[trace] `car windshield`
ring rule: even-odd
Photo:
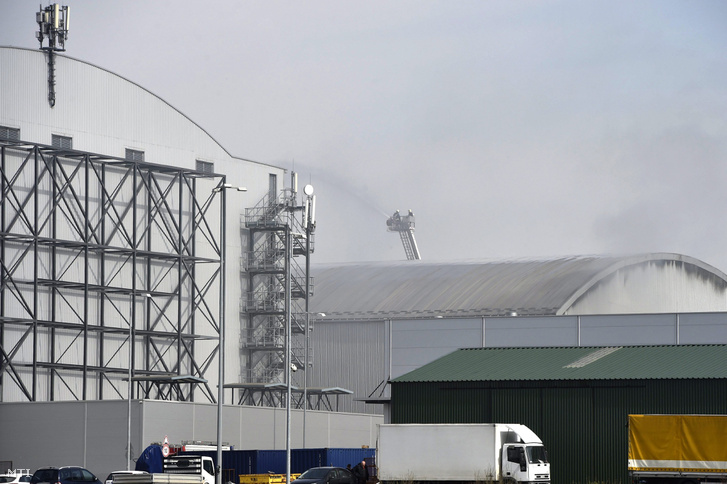
[[[329,470],[324,468],[313,468],[306,471],[300,475],[299,479],[319,479],[325,477]]]
[[[547,457],[547,453],[544,446],[528,446],[527,451],[528,459],[530,463],[547,463],[548,461]]]

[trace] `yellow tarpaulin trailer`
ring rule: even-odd
[[[633,477],[677,477],[684,482],[690,477],[699,478],[716,474],[721,480],[727,477],[727,415],[629,415],[629,445],[628,468]]]

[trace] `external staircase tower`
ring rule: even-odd
[[[308,335],[310,330],[309,300],[313,293],[313,280],[310,274],[310,257],[314,249],[313,234],[315,229],[314,200],[311,185],[306,186],[303,203],[298,202],[297,175],[292,172],[290,188],[278,191],[273,180],[268,194],[255,206],[245,210],[244,228],[248,233],[248,251],[243,257],[243,267],[247,282],[247,292],[241,306],[244,326],[241,336],[241,346],[244,369],[242,379],[245,383],[265,385],[285,384],[287,369],[293,369],[292,385],[301,387],[305,385],[304,379],[312,358]],[[266,402],[270,405],[281,406],[281,402]]]

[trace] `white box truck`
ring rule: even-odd
[[[479,482],[550,483],[550,466],[545,449],[539,437],[524,424],[381,424],[379,428],[376,456],[377,477],[382,483],[404,482]]]

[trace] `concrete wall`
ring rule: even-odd
[[[0,461],[11,461],[14,468],[28,468],[32,471],[43,466],[79,465],[88,468],[102,480],[113,470],[126,469],[127,420],[128,401],[96,401],[90,402],[0,403]],[[180,443],[184,440],[216,441],[216,405],[204,404],[133,400],[131,405],[132,455],[133,460],[152,442],[162,442],[166,436],[171,443]],[[256,449],[265,450],[286,449],[286,409],[257,407],[223,406],[222,439],[237,449]],[[384,421],[382,416],[355,414],[340,414],[308,410],[306,414],[306,442],[308,448],[359,448],[365,445],[374,448],[376,444],[376,426]],[[293,410],[291,414],[291,448],[302,448],[303,411]]]

